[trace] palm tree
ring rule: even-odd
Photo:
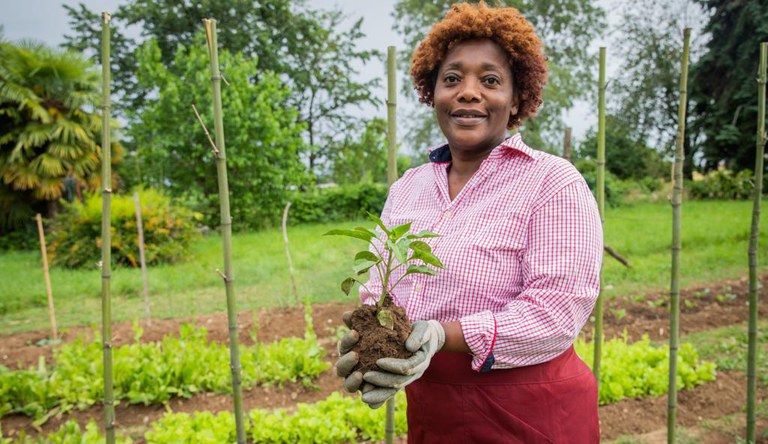
[[[68,186],[80,189],[97,188],[99,183],[100,147],[97,142],[101,128],[101,115],[95,108],[100,96],[98,73],[84,57],[72,52],[53,50],[35,42],[23,41],[17,44],[0,41],[0,232],[12,229],[22,224],[37,211],[52,217]],[[113,152],[121,153],[120,146],[113,146]]]

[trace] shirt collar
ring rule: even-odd
[[[530,158],[535,158],[534,150],[524,143],[519,133],[514,135],[505,139],[498,147],[494,148],[489,156],[490,157],[499,157],[511,152],[519,152]],[[433,163],[443,163],[450,162],[452,159],[449,146],[447,143],[430,149],[429,156],[429,160]]]

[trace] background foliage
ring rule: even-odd
[[[200,220],[202,216],[185,208],[172,205],[169,198],[152,189],[140,192],[146,263],[150,265],[175,262],[185,259],[190,242],[198,238],[199,234],[195,228],[196,220]],[[102,199],[100,194],[92,194],[86,198],[84,203],[76,202],[64,205],[64,209],[53,221],[49,247],[51,264],[67,267],[92,267],[101,259],[101,239]],[[113,263],[133,267],[138,267],[139,251],[134,198],[128,195],[116,195],[111,198],[111,220],[112,257]]]

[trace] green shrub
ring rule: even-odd
[[[140,192],[146,261],[148,265],[179,261],[185,257],[186,250],[191,241],[199,236],[194,224],[201,216],[181,207],[172,205],[170,198],[153,189],[149,189]],[[100,195],[93,195],[86,198],[85,203],[64,204],[63,211],[53,220],[49,250],[52,264],[73,268],[96,264],[101,259],[101,237],[102,199]],[[111,238],[113,263],[137,267],[139,259],[139,252],[134,200],[132,195],[114,195],[111,200]]]
[[[608,171],[605,172],[605,203],[609,206],[618,206],[625,203],[623,196],[627,188],[625,184],[614,175]],[[575,163],[575,165],[584,178],[593,194],[596,196],[597,176],[597,169],[596,164],[592,161],[582,160]]]
[[[333,222],[365,218],[368,212],[375,214],[380,214],[386,200],[388,187],[384,184],[374,183],[360,183],[353,185],[313,190],[308,192],[296,193],[291,197],[292,203],[289,218],[290,224]]]
[[[751,198],[754,189],[753,174],[750,170],[743,170],[734,175],[733,171],[725,169],[708,172],[701,180],[695,180],[687,183],[691,197],[698,199],[731,199],[738,200]]]

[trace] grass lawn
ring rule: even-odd
[[[627,269],[609,256],[604,259],[604,277],[606,297],[618,297],[668,289],[670,273],[671,207],[664,202],[606,209],[605,242],[630,261],[633,269]],[[684,202],[683,213],[683,244],[681,272],[683,286],[742,276],[747,273],[747,247],[750,229],[752,203],[748,201]],[[188,262],[151,268],[148,273],[153,317],[180,317],[226,310],[224,288],[216,269],[223,268],[221,239],[214,234],[192,245]],[[289,304],[293,297],[281,231],[276,229],[253,233],[236,234],[233,238],[234,283],[239,311]],[[300,296],[317,302],[347,299],[337,286],[351,267],[353,253],[364,246],[362,241],[337,237],[323,237],[322,233],[334,228],[345,228],[360,224],[372,226],[369,222],[347,222],[338,224],[308,225],[289,228],[291,250]],[[0,261],[0,334],[47,328],[46,299],[39,252],[2,252]],[[50,270],[58,323],[61,327],[100,323],[101,274],[94,264],[92,268],[76,270],[57,268]],[[137,269],[112,268],[113,321],[130,320],[143,317],[141,272]],[[761,270],[765,271],[767,263],[768,222],[764,216],[761,221],[760,256]]]

